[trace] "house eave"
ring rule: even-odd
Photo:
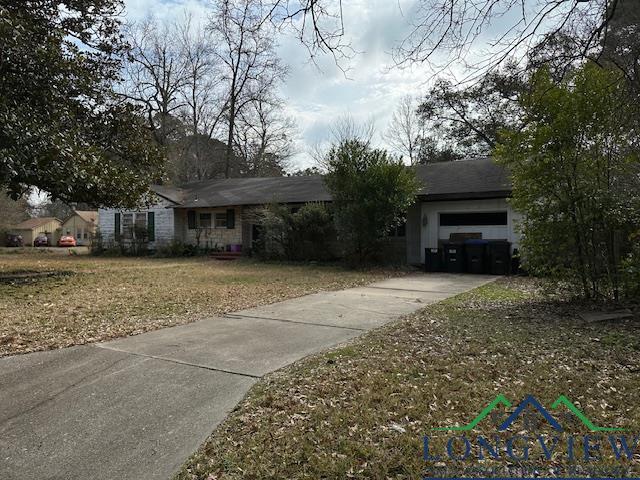
[[[475,200],[498,199],[507,198],[511,197],[511,190],[504,190],[500,191],[478,192],[463,192],[439,194],[419,194],[417,197],[419,201],[425,202],[448,201]]]

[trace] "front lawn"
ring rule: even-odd
[[[134,334],[167,326],[186,323],[205,317],[270,303],[323,290],[332,290],[362,285],[385,277],[395,272],[385,271],[360,272],[349,271],[336,267],[268,264],[246,261],[222,262],[205,258],[179,259],[131,258],[106,258],[83,256],[66,256],[35,252],[0,255],[0,356],[98,341]]]
[[[626,477],[640,474],[640,445],[635,450],[635,460],[613,461],[605,440],[600,439],[602,460],[582,461],[583,446],[576,444],[575,475],[566,475],[552,469],[566,465],[560,446],[549,460],[544,460],[539,446],[531,449],[529,461],[516,462],[506,457],[504,435],[555,433],[533,413],[534,422],[523,425],[520,418],[505,432],[497,433],[497,427],[529,393],[548,409],[557,397],[564,395],[598,427],[622,427],[632,440],[640,431],[640,308],[630,305],[635,317],[606,323],[587,323],[578,314],[593,306],[546,295],[533,280],[524,279],[504,279],[427,308],[403,320],[377,330],[339,348],[302,361],[264,378],[183,468],[178,479],[384,479],[388,478],[415,479],[425,476],[466,476],[461,467],[532,468],[538,473],[525,476],[583,476],[590,472],[589,468],[622,466],[629,469]],[[469,460],[453,461],[446,456],[446,443],[451,435],[476,439],[480,435],[499,443],[499,459],[490,458],[485,449],[485,460],[478,461],[475,443]],[[500,393],[512,402],[510,409],[502,406],[468,432],[437,431],[432,429],[469,424]],[[609,433],[592,433],[568,409],[549,410],[563,423],[560,445],[569,433],[605,436]],[[431,436],[430,455],[440,455],[439,461],[423,460],[423,436]],[[457,439],[455,453],[464,452],[463,440]],[[522,455],[522,443],[517,443],[518,455]],[[503,470],[497,470],[497,476],[506,476]]]

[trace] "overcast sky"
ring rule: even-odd
[[[389,54],[394,45],[406,35],[408,27],[406,15],[410,15],[412,0],[350,0],[344,3],[345,30],[355,49],[360,53],[348,63],[348,78],[336,67],[331,58],[319,59],[321,70],[310,64],[307,51],[294,37],[285,35],[280,36],[279,54],[291,71],[282,89],[289,113],[294,118],[299,128],[298,153],[293,160],[296,166],[303,168],[314,164],[308,153],[310,147],[328,138],[328,129],[337,117],[348,114],[359,122],[374,121],[377,133],[375,143],[384,145],[381,135],[386,128],[390,117],[400,98],[407,94],[418,95],[425,90],[425,81],[430,77],[425,67],[408,70],[388,69],[391,59]],[[127,15],[132,21],[152,14],[159,19],[179,17],[185,8],[191,11],[195,17],[206,17],[206,1],[192,0],[126,0]]]

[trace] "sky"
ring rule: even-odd
[[[414,0],[350,0],[344,3],[344,19],[347,38],[358,53],[354,58],[343,64],[349,70],[346,75],[338,68],[331,57],[318,58],[317,66],[310,63],[307,49],[292,35],[282,34],[279,38],[278,54],[289,69],[289,74],[280,90],[287,106],[287,112],[294,120],[298,128],[298,141],[292,162],[295,168],[304,168],[315,165],[310,152],[318,144],[328,140],[330,127],[341,116],[349,115],[358,123],[373,122],[376,130],[373,143],[379,146],[385,146],[382,135],[387,127],[391,116],[401,98],[408,94],[418,97],[427,90],[431,73],[425,66],[402,70],[391,67],[391,50],[408,32],[409,24],[405,15],[409,15]],[[206,1],[194,0],[125,0],[127,18],[134,21],[152,15],[159,19],[178,18],[186,8],[196,18],[205,18],[207,14]]]

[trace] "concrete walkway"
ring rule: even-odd
[[[489,282],[494,277],[444,274],[418,274],[343,291],[320,293],[215,318],[104,343],[29,354],[0,359],[0,479],[169,479],[234,407],[261,376],[308,355],[331,347],[424,306]]]

